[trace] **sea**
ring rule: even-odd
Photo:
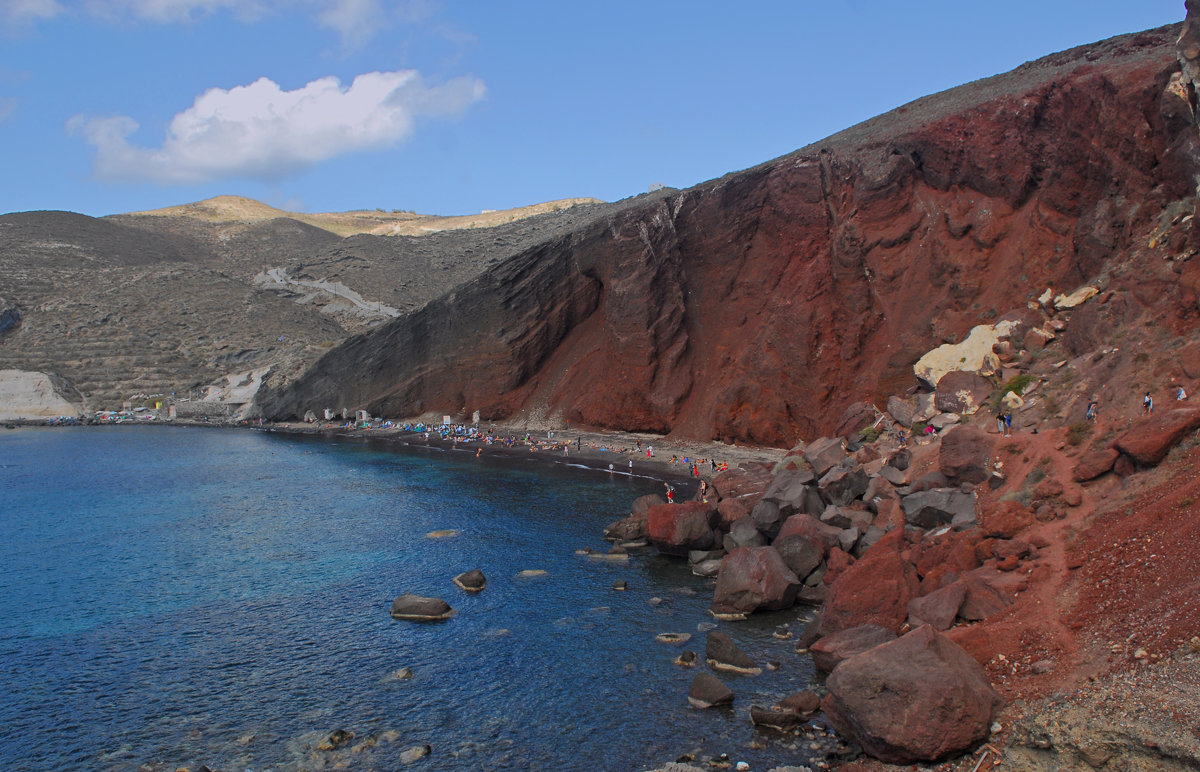
[[[601,530],[642,494],[662,491],[662,481],[555,463],[351,439],[321,439],[263,431],[182,427],[116,426],[0,430],[0,770],[236,770],[646,770],[689,754],[744,760],[755,770],[806,761],[803,741],[754,729],[747,711],[813,685],[812,663],[774,633],[784,624],[799,633],[807,618],[796,610],[719,624],[707,614],[714,581],[693,576],[684,561],[645,552],[623,561],[596,559],[581,550],[607,551]],[[695,671],[673,663],[684,648],[703,654],[706,631],[722,628],[760,663],[776,662],[779,670],[758,676],[720,676],[738,695],[732,708],[696,710],[686,700]],[[389,604],[403,592],[444,598],[455,616],[436,624],[392,620]],[[485,591],[467,595],[451,578],[476,567],[488,577]],[[663,632],[688,633],[690,640],[673,646],[656,639]]]

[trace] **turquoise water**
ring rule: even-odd
[[[647,554],[616,564],[576,555],[580,547],[606,548],[600,530],[640,494],[661,491],[661,482],[511,459],[477,459],[471,454],[311,440],[263,432],[152,427],[0,430],[0,619],[0,768],[7,770],[131,770],[205,764],[219,770],[393,769],[407,748],[428,744],[433,750],[414,769],[642,769],[691,751],[734,756],[757,764],[801,762],[784,740],[756,734],[745,715],[752,701],[763,705],[811,683],[810,665],[770,632],[796,614],[771,614],[750,623],[721,625],[753,655],[782,662],[779,672],[754,678],[724,677],[739,695],[734,711],[695,711],[686,703],[692,672],[671,664],[680,649],[653,640],[664,630],[693,633],[689,648],[702,652],[711,586],[678,562]],[[390,600],[406,592],[444,597],[458,612],[447,622],[424,625],[391,620]],[[450,577],[474,567],[485,571],[489,587],[475,597],[457,590]],[[328,753],[314,747],[337,728],[355,733],[348,745]],[[438,529],[457,529],[453,538],[427,538]],[[519,578],[526,569],[544,569],[546,576]],[[617,579],[629,580],[627,593],[611,589]],[[395,678],[401,668],[412,668],[412,679]]]

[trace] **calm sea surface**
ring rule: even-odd
[[[712,581],[695,578],[681,562],[645,554],[617,564],[576,555],[579,547],[607,548],[600,531],[639,494],[662,491],[660,482],[512,459],[477,459],[471,454],[320,441],[261,432],[151,427],[0,431],[0,770],[134,770],[206,765],[221,770],[396,769],[406,749],[429,744],[433,753],[412,765],[414,769],[640,770],[690,752],[731,755],[761,768],[804,760],[784,739],[758,734],[747,719],[750,703],[766,705],[811,683],[811,665],[770,633],[795,612],[720,625],[760,661],[780,660],[781,671],[756,677],[721,676],[739,695],[734,710],[696,711],[685,699],[694,672],[671,664],[681,649],[654,641],[658,632],[691,632],[687,647],[702,653]],[[391,620],[390,601],[404,591],[446,598],[458,613],[445,623],[419,624]],[[457,590],[450,578],[474,567],[485,571],[489,587],[476,597]],[[314,746],[338,728],[356,737],[336,751],[317,751]],[[454,528],[459,535],[435,540],[428,532]],[[526,569],[544,569],[546,577],[519,578]],[[629,580],[627,593],[611,589],[617,579]]]

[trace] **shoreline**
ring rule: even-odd
[[[0,426],[13,428],[120,427],[124,426],[193,427],[257,431],[341,441],[373,442],[418,450],[425,448],[457,453],[476,453],[480,456],[520,459],[630,477],[629,461],[633,461],[632,476],[670,483],[678,492],[675,501],[685,501],[695,496],[700,479],[709,483],[718,472],[712,471],[710,459],[734,469],[746,463],[776,463],[788,452],[784,449],[671,439],[662,435],[598,430],[573,431],[552,430],[555,436],[551,438],[546,430],[531,431],[526,427],[500,423],[480,424],[481,432],[491,428],[495,437],[523,437],[529,434],[540,449],[531,451],[522,438],[512,445],[474,441],[460,442],[442,438],[433,431],[427,442],[423,433],[399,427],[361,429],[323,423],[277,422],[258,425],[186,419],[143,421],[103,424],[83,422],[56,424],[46,423],[51,419],[19,419],[0,422]],[[697,464],[699,475],[693,476],[685,460],[703,459],[705,464]],[[561,445],[564,440],[571,442],[567,455],[562,454]],[[646,457],[646,447],[654,447],[654,457]],[[545,446],[557,442],[560,449]],[[672,464],[672,456],[680,460]]]

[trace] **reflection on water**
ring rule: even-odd
[[[693,711],[685,699],[694,672],[671,664],[684,647],[702,651],[712,582],[694,577],[682,563],[648,554],[617,562],[575,554],[582,547],[605,548],[600,532],[635,497],[662,488],[656,481],[468,455],[316,441],[255,432],[137,427],[21,431],[0,433],[0,517],[9,537],[0,543],[0,691],[0,768],[29,770],[174,768],[203,763],[217,769],[389,769],[418,759],[426,769],[642,769],[689,752],[730,755],[761,765],[804,762],[795,740],[756,733],[747,710],[811,685],[811,665],[771,633],[781,623],[803,628],[793,611],[720,626],[760,661],[777,660],[780,671],[756,677],[722,676],[739,696],[733,711]],[[393,621],[387,611],[393,597],[404,592],[444,597],[458,612],[447,622],[426,625]],[[489,584],[478,596],[464,593],[449,580],[472,567],[483,569]],[[662,632],[689,633],[692,640],[674,647],[654,640]],[[628,592],[611,589],[618,579],[628,580]]]

